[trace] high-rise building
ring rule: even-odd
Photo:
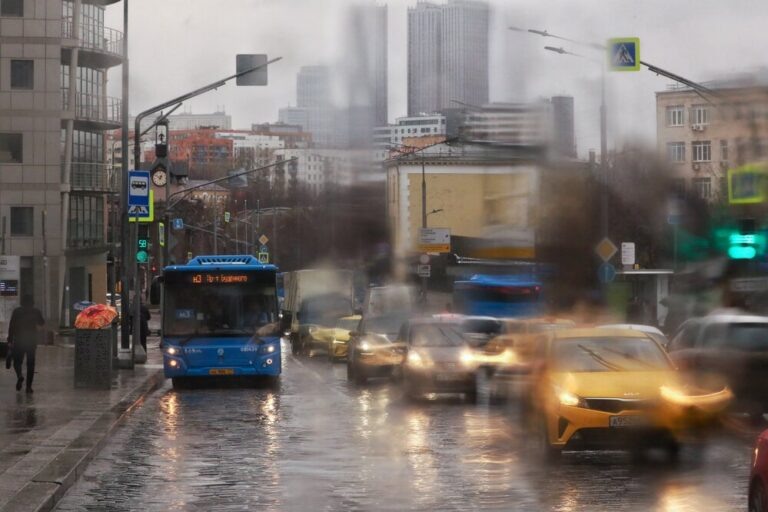
[[[0,230],[0,262],[10,263],[14,290],[4,292],[0,298],[0,331],[4,332],[5,311],[22,295],[31,295],[53,326],[72,320],[71,305],[80,300],[104,302],[107,286],[106,257],[110,247],[107,237],[108,198],[118,193],[119,178],[105,162],[105,137],[107,132],[120,127],[121,99],[107,96],[107,69],[123,64],[122,33],[104,26],[105,5],[115,4],[117,0],[86,1],[82,0],[16,1],[0,2],[2,22],[0,85],[0,225],[10,228]]]
[[[560,157],[573,158],[577,156],[575,137],[574,108],[574,100],[572,96],[555,96],[550,99],[552,114],[552,120],[553,126],[551,147],[554,154]]]
[[[457,102],[481,106],[489,101],[489,7],[485,2],[473,0],[450,0],[446,5],[419,1],[415,7],[408,10],[408,116],[437,112],[442,109],[455,107]]]
[[[307,108],[326,107],[331,104],[331,76],[330,69],[326,66],[303,66],[300,70],[297,76],[297,106],[300,108]]]
[[[348,79],[349,83],[348,92],[352,118],[351,123],[354,131],[355,121],[355,111],[360,112],[360,107],[366,107],[370,112],[362,116],[374,126],[386,125],[388,121],[388,85],[387,30],[388,22],[386,5],[358,4],[351,7],[349,30],[351,40],[348,58],[351,67]]]

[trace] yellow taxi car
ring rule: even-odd
[[[339,318],[336,322],[334,327],[325,328],[319,327],[314,329],[311,333],[313,339],[318,340],[319,344],[327,348],[328,359],[332,362],[341,360],[347,357],[347,351],[350,338],[350,332],[356,331],[361,319],[361,315],[352,315]]]
[[[642,331],[626,329],[600,329],[590,328],[553,331],[535,340],[536,361],[531,374],[530,409],[542,451],[550,458],[558,456],[563,450],[611,448],[641,449],[658,446],[667,449],[671,457],[676,456],[680,443],[691,430],[715,420],[731,400],[732,394],[727,388],[711,393],[702,394],[687,386],[661,346]]]
[[[504,366],[517,361],[521,355],[516,353],[524,351],[523,346],[527,346],[530,338],[541,333],[563,329],[574,328],[575,324],[572,320],[554,317],[535,317],[531,318],[514,318],[502,319],[502,333],[494,337],[487,343],[475,351],[476,362],[481,366],[493,368]]]

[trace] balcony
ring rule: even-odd
[[[98,163],[73,162],[71,171],[70,182],[72,191],[103,193],[118,193],[120,184],[119,168],[113,166],[108,164]]]
[[[69,88],[62,88],[61,91],[62,98],[63,122],[70,119],[74,116],[74,120],[78,122],[82,128],[101,130],[111,130],[121,127],[121,116],[122,102],[120,98],[104,96],[96,96],[79,92],[75,96],[74,110],[69,103]]]
[[[84,24],[80,26],[80,40],[75,40],[73,18],[62,18],[62,35],[63,41],[62,53],[62,63],[68,63],[71,51],[68,46],[76,46],[81,50],[79,56],[79,65],[97,68],[107,68],[122,64],[123,57],[123,35],[121,31],[93,24]],[[67,40],[74,41],[68,45]]]

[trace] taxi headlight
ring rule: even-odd
[[[557,388],[556,387],[555,392],[557,397],[561,405],[573,407],[578,407],[587,408],[587,404],[582,398],[575,394],[566,390]]]
[[[372,347],[371,346],[367,341],[364,341],[360,343],[359,347],[361,352],[368,352],[370,351]]]
[[[318,330],[317,326],[312,325],[314,326],[309,326],[307,329],[308,334],[313,335],[314,335]]]
[[[685,405],[689,403],[690,399],[688,395],[681,390],[677,388],[669,386],[660,386],[660,394],[663,399],[669,402],[680,405]]]

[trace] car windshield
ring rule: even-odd
[[[460,326],[452,324],[439,324],[435,324],[417,325],[411,326],[410,345],[414,347],[458,347],[466,344]]]
[[[367,318],[363,321],[363,331],[367,333],[388,334],[396,334],[402,325],[407,319],[407,317],[400,315],[385,315],[387,316],[382,316]]]
[[[336,328],[342,329],[350,331],[354,331],[358,327],[360,320],[358,319],[347,319],[343,318],[338,320],[336,324]]]
[[[496,335],[501,333],[502,325],[500,321],[493,319],[469,319],[462,322],[462,331],[469,333],[491,335]]]
[[[302,324],[317,324],[323,326],[335,326],[339,318],[352,314],[352,303],[350,299],[341,295],[335,294],[329,294],[309,298],[303,301],[299,314],[299,319]]]
[[[551,359],[553,370],[560,372],[595,372],[668,370],[672,368],[670,363],[661,349],[655,342],[647,338],[629,338],[602,337],[598,338],[577,338],[557,339],[552,342]]]

